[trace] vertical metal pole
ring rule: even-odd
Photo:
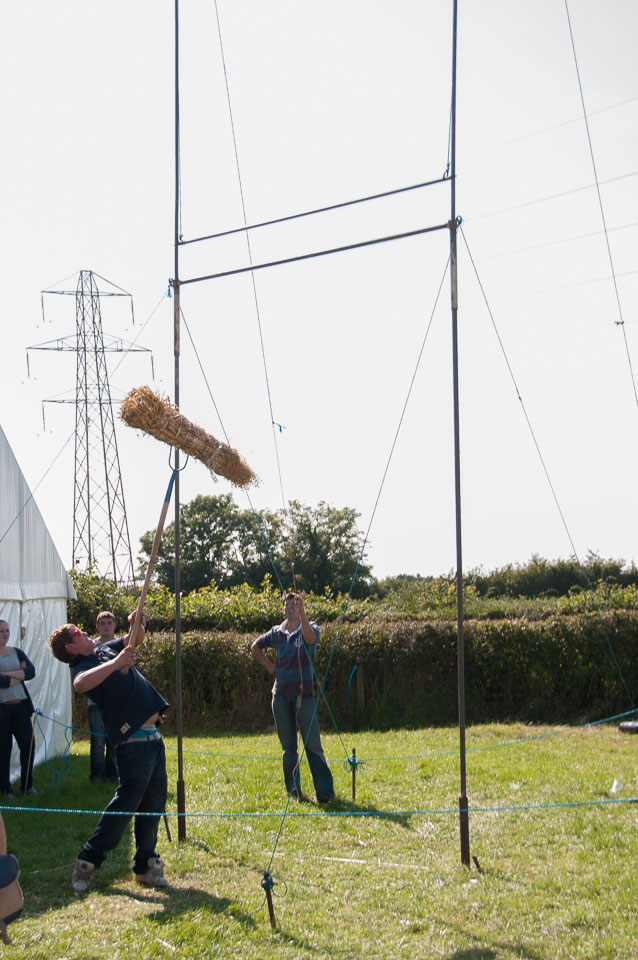
[[[174,448],[174,464],[176,473],[175,486],[175,618],[176,644],[176,713],[178,768],[177,793],[178,825],[178,842],[186,840],[185,797],[185,788],[183,776],[183,753],[181,643],[180,560],[180,486],[179,473],[180,459],[179,450]],[[179,364],[180,358],[180,292],[179,269],[180,213],[180,114],[179,87],[179,0],[175,0],[175,196],[174,229],[174,372],[175,377],[174,398],[175,405],[179,408],[180,394]]]
[[[453,27],[452,82],[450,162],[451,166],[451,214],[450,223],[452,332],[453,366],[454,446],[455,479],[456,537],[457,627],[459,739],[460,784],[459,815],[461,858],[463,865],[470,866],[469,821],[466,779],[464,642],[463,574],[462,553],[460,454],[459,379],[458,354],[458,301],[456,200],[455,196],[456,154],[456,79],[457,57],[457,0],[453,0]]]

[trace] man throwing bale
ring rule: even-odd
[[[317,624],[309,621],[305,612],[303,597],[299,594],[287,593],[283,601],[284,621],[254,641],[251,646],[252,655],[275,679],[272,694],[272,709],[277,733],[281,743],[284,779],[287,792],[302,800],[299,772],[299,760],[297,744],[297,726],[301,733],[318,803],[326,803],[334,798],[333,778],[324,756],[321,744],[313,690],[313,669],[319,632]],[[274,663],[264,652],[269,646],[275,649],[276,658]]]
[[[156,847],[159,821],[166,802],[167,782],[164,745],[156,725],[168,706],[165,700],[133,665],[134,649],[129,644],[130,635],[96,646],[85,633],[72,624],[66,624],[53,632],[47,641],[52,655],[70,666],[73,686],[78,693],[87,694],[101,709],[108,735],[115,746],[120,781],[115,794],[98,823],[93,835],[80,850],[73,873],[71,885],[76,894],[88,891],[96,867],[100,866],[108,852],[116,847],[133,813],[157,813],[155,816],[136,816],[134,827],[136,847],[133,868],[136,881],[151,887],[165,887],[167,883]],[[135,614],[130,614],[129,623],[133,622]]]

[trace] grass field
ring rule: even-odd
[[[638,796],[637,738],[619,733],[615,724],[574,730],[493,724],[467,730],[467,768],[471,851],[481,868],[461,866],[458,827],[458,734],[451,728],[324,736],[324,747],[334,773],[338,799],[327,808],[293,803],[282,828],[281,814],[285,808],[278,744],[274,735],[188,737],[183,746],[188,813],[186,841],[178,845],[176,819],[170,818],[173,842],[169,844],[162,824],[159,845],[170,886],[164,891],[147,890],[131,882],[131,832],[101,868],[88,895],[77,898],[69,888],[70,875],[80,844],[92,833],[96,815],[3,809],[10,850],[19,857],[25,901],[24,918],[10,926],[14,946],[2,948],[7,956],[88,960],[127,958],[334,958],[482,960],[521,958],[528,960],[627,960],[638,957],[638,927],[636,919],[637,806],[623,801]],[[11,801],[12,807],[99,811],[111,797],[110,785],[92,785],[88,778],[88,743],[75,743],[70,753],[70,771],[52,791],[52,773],[44,765],[36,770],[37,797]],[[260,883],[267,868],[273,874],[277,930],[272,933]],[[176,740],[166,738],[170,792],[168,810],[175,811]],[[364,765],[357,775],[357,801],[351,801],[352,777],[342,764],[354,746]],[[312,797],[310,773],[304,764],[301,783]],[[612,794],[614,779],[624,786]]]

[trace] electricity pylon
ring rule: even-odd
[[[100,299],[105,296],[131,296],[106,280],[111,289],[100,291],[93,271],[81,270],[75,290],[45,290],[42,294],[74,295],[76,310],[76,334],[26,348],[41,350],[72,351],[76,353],[76,386],[74,399],[54,399],[45,402],[75,403],[75,447],[72,563],[75,569],[91,569],[100,576],[110,577],[116,584],[126,585],[134,583],[135,578],[106,359],[106,352],[152,352],[146,348],[103,334]]]

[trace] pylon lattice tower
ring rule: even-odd
[[[100,576],[110,577],[117,584],[126,585],[134,583],[135,578],[106,358],[106,352],[150,352],[147,348],[126,344],[123,340],[105,336],[102,328],[101,301],[102,296],[131,296],[125,292],[100,291],[94,272],[82,269],[79,274],[76,290],[47,290],[42,293],[75,295],[76,315],[76,337],[65,337],[27,349],[76,351],[76,379],[75,400],[59,399],[47,402],[76,403],[72,564],[75,569],[91,569]]]
[[[97,572],[107,557],[111,567],[112,578],[117,582],[133,581],[134,572],[109,383],[104,348],[99,290],[92,272],[81,270],[76,293],[76,326],[77,348],[75,456],[73,525],[73,566],[92,565]]]

